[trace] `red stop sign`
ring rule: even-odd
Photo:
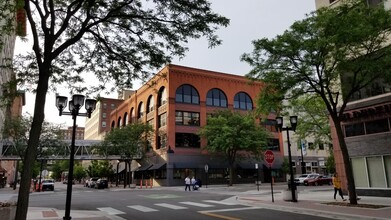
[[[270,165],[273,163],[274,159],[274,154],[271,150],[267,150],[266,152],[265,150],[264,156],[264,160]]]

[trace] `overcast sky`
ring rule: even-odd
[[[250,71],[251,67],[246,63],[240,61],[240,56],[244,53],[252,52],[253,48],[251,41],[262,38],[272,38],[288,29],[292,23],[298,20],[302,20],[306,15],[315,10],[315,0],[245,0],[241,1],[227,0],[211,0],[213,10],[218,13],[230,19],[230,25],[226,28],[221,29],[217,33],[224,43],[216,48],[209,49],[206,40],[202,39],[190,41],[189,50],[185,58],[181,60],[173,59],[174,64],[239,75],[244,75]],[[58,111],[55,106],[55,95],[51,92],[47,97],[45,112],[45,120],[56,123],[62,123],[68,126],[72,126],[72,121],[70,116],[58,116]],[[32,94],[27,94],[26,106],[24,108],[23,112],[33,114],[35,98]],[[32,49],[25,43],[21,44],[18,40],[15,53],[19,53],[25,49]],[[85,119],[82,117],[78,117],[78,126],[84,126]],[[117,97],[116,93],[109,97]],[[68,95],[65,91],[62,95]]]

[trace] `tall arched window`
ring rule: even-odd
[[[126,111],[124,114],[123,122],[123,126],[126,126],[128,123],[128,114]]]
[[[158,97],[158,107],[159,107],[167,103],[167,94],[166,89],[165,87],[161,87],[159,90]]]
[[[130,118],[129,122],[132,123],[134,123],[136,119],[135,116],[135,112],[134,108],[131,108],[130,113]]]
[[[112,121],[111,126],[112,129],[115,128],[115,121]]]
[[[144,104],[145,103],[141,102],[139,104],[137,118],[138,116],[138,119],[142,118],[144,114]]]
[[[154,109],[154,98],[151,94],[151,96],[149,96],[147,103],[147,113],[152,112]]]
[[[226,95],[219,89],[216,88],[209,90],[207,94],[206,105],[211,106],[223,107],[227,107],[227,100]]]
[[[252,101],[249,95],[243,92],[238,92],[234,97],[234,109],[251,110],[253,109],[253,106]]]
[[[199,95],[197,91],[193,86],[189,85],[183,85],[179,87],[178,88],[176,91],[176,102],[180,103],[199,104]]]
[[[122,121],[120,116],[118,119],[117,127],[120,128],[122,125]]]

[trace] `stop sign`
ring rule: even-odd
[[[273,163],[274,159],[274,154],[271,150],[267,150],[266,152],[265,150],[264,156],[264,160],[270,165]]]

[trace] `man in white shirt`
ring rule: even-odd
[[[185,190],[186,192],[188,188],[190,192],[191,190],[190,186],[191,184],[191,179],[187,176],[185,179]]]

